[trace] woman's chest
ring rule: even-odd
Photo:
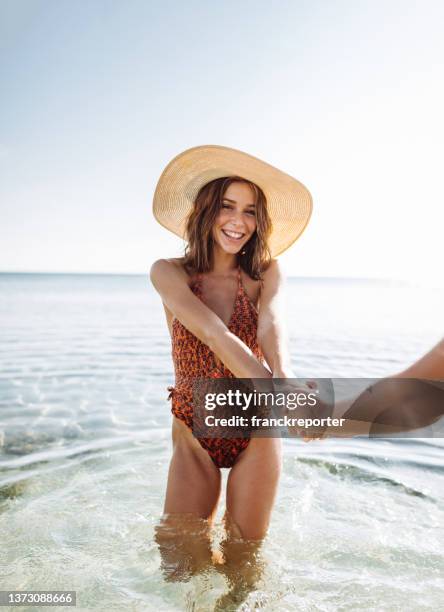
[[[201,301],[224,322],[227,327],[235,326],[240,313],[244,315],[244,319],[247,310],[253,324],[257,318],[257,313],[259,308],[260,292],[260,282],[250,279],[240,285],[233,286],[208,283],[197,285],[191,285],[190,288]],[[174,325],[179,322],[165,304],[163,304],[164,309],[170,336],[173,337]],[[180,327],[186,330],[180,323]]]
[[[253,308],[257,310],[258,306],[260,290],[260,283],[256,281],[233,281],[224,283],[216,282],[206,279],[198,288],[197,294],[205,305],[221,319],[227,327],[228,327],[235,317],[238,310],[245,302],[249,302]]]

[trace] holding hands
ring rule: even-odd
[[[285,410],[283,414],[294,420],[305,420],[305,426],[301,421],[294,425],[289,425],[288,430],[291,437],[301,437],[305,443],[317,439],[322,439],[326,438],[327,426],[324,421],[327,417],[331,416],[333,408],[333,402],[323,394],[315,380],[308,380],[298,379],[290,372],[273,373],[273,384],[275,392],[284,393],[287,400]]]

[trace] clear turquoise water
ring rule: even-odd
[[[227,588],[223,576],[211,572],[184,583],[165,583],[159,570],[159,554],[152,535],[161,514],[170,452],[170,415],[166,388],[172,381],[169,338],[160,301],[145,276],[55,275],[4,274],[0,276],[0,537],[0,580],[2,589],[64,589],[77,591],[77,609],[125,610],[210,610]],[[356,438],[346,440],[332,439],[305,444],[298,440],[285,440],[284,472],[268,539],[263,547],[267,566],[262,581],[239,609],[288,610],[441,610],[444,599],[444,468],[442,439],[369,440]],[[443,290],[387,282],[289,279],[287,287],[287,316],[293,362],[297,375],[317,377],[370,377],[388,375],[404,367],[437,342],[442,335]]]

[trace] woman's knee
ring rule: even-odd
[[[181,581],[188,580],[190,576],[206,568],[211,561],[212,555],[209,523],[204,519],[191,513],[177,514],[164,515],[155,529],[154,539],[159,549],[161,560],[161,567],[166,581]]]
[[[261,532],[257,530],[242,529],[232,518],[226,516],[226,525],[227,537],[221,544],[221,551],[224,561],[219,570],[224,572],[230,583],[239,583],[252,585],[256,584],[262,573],[264,566],[261,551],[263,540],[266,534],[266,530]]]
[[[269,520],[262,518],[262,520],[242,520],[242,516],[235,520],[234,516],[227,509],[224,516],[224,524],[227,537],[227,541],[234,542],[239,542],[244,544],[248,542],[260,544],[266,536],[268,532]]]
[[[231,529],[235,531],[245,539],[259,541],[266,536],[277,490],[281,471],[281,463],[280,440],[268,439],[256,439],[251,441],[252,448],[248,447],[247,454],[233,467],[228,479],[227,494],[227,511],[231,521]]]
[[[268,525],[265,526],[263,525],[258,526],[254,525],[252,526],[247,524],[238,527],[238,536],[235,538],[243,542],[254,542],[259,544],[262,543],[268,532]]]

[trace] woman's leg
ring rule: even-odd
[[[168,514],[175,513],[192,513],[201,518],[211,521],[216,510],[220,494],[221,478],[220,470],[216,467],[208,454],[201,446],[198,441],[184,423],[176,418],[173,418],[173,455],[170,463],[164,509],[164,513]]]
[[[267,531],[275,498],[282,465],[282,448],[281,439],[265,438],[252,438],[246,450],[242,452],[229,474],[227,486],[227,508],[224,519],[228,538],[221,545],[225,561],[219,568],[227,577],[231,590],[219,600],[215,610],[222,610],[230,604],[240,604],[254,588],[263,571],[263,564],[260,558],[260,548]]]
[[[220,471],[213,463],[211,459],[183,422],[173,418],[173,456],[170,464],[164,510],[164,515],[156,528],[155,537],[161,554],[164,577],[168,581],[187,580],[190,576],[207,568],[212,562],[210,531],[220,493],[221,476]]]
[[[276,494],[282,463],[282,441],[278,438],[258,438],[251,438],[248,446],[239,457],[229,474],[227,486],[227,511],[232,523],[232,531],[236,532],[238,536],[248,540],[260,540],[266,535]]]

